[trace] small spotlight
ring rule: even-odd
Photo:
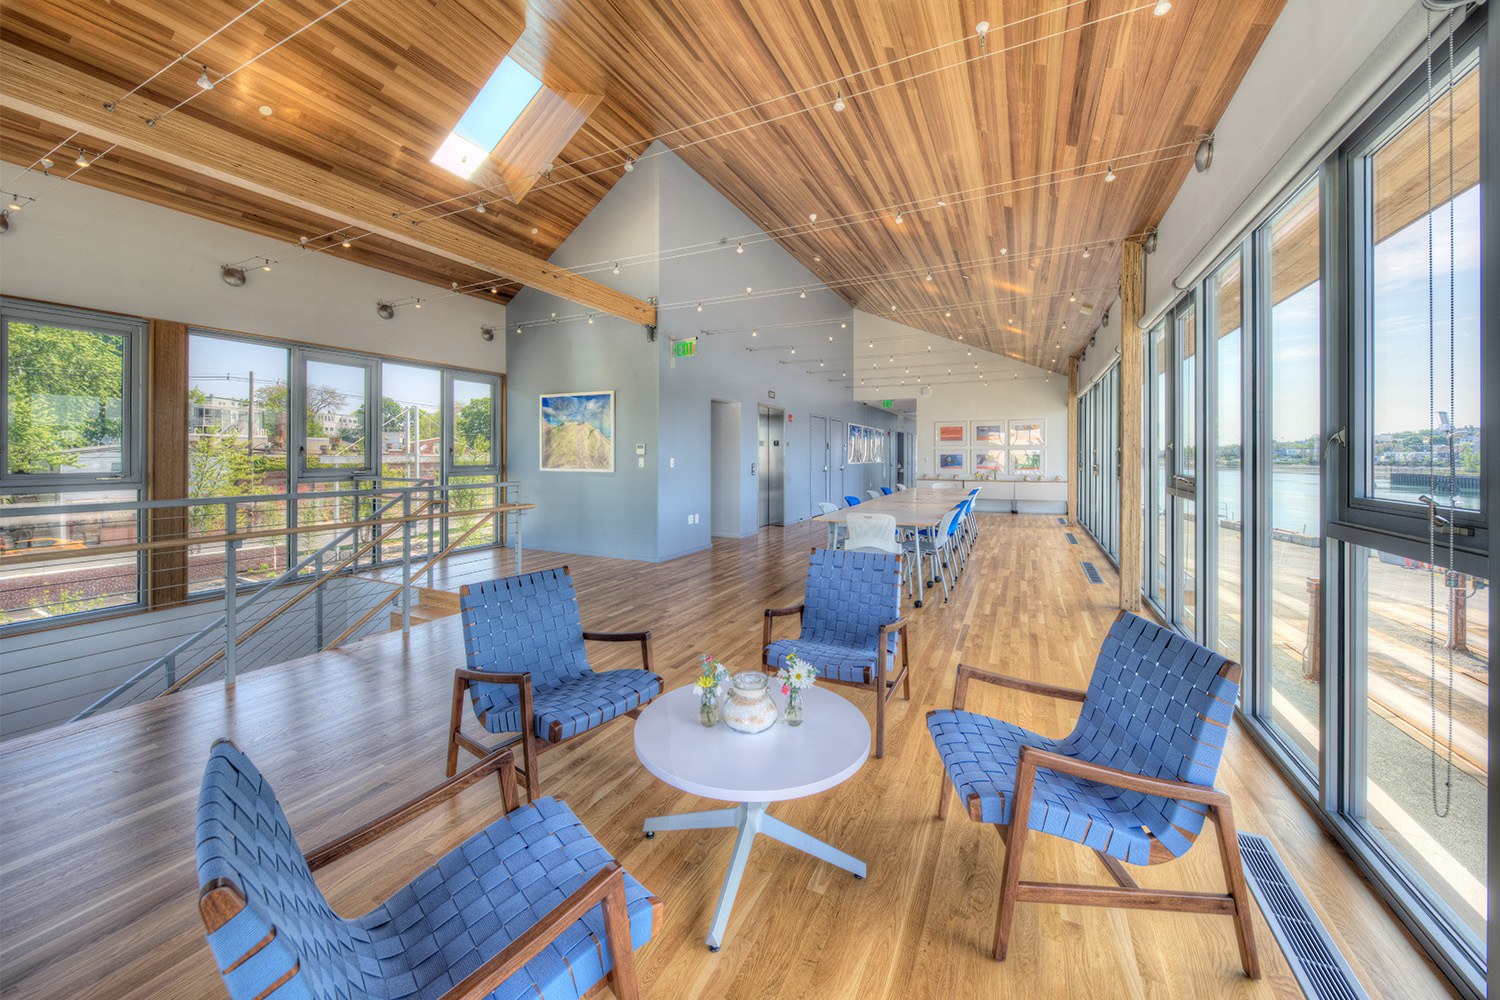
[[[395,309],[390,303],[380,303],[377,307],[377,314],[381,319],[389,320],[393,318],[395,314]]]
[[[48,175],[48,171],[54,166],[54,161],[47,157],[43,157],[38,161],[43,170],[44,175]]]
[[[593,314],[589,314],[588,319],[588,324],[592,325],[594,322],[594,318]]]
[[[752,328],[752,337],[757,337],[758,335],[758,331],[756,328]]]
[[[803,299],[807,298],[806,297],[805,287],[799,291],[800,293],[799,298]]]
[[[74,161],[79,168],[85,168],[90,165],[90,161],[87,155],[84,151],[80,150],[78,157]]]
[[[742,241],[737,241],[736,252],[742,254],[744,250],[743,243]]]
[[[274,115],[274,109],[268,105],[260,105],[258,109],[260,114],[268,117]]]
[[[1194,164],[1196,171],[1200,173],[1207,171],[1211,165],[1213,157],[1213,136],[1207,136],[1200,140],[1195,151]]]
[[[246,274],[242,269],[226,265],[221,268],[221,278],[225,284],[231,287],[243,287],[246,283]]]
[[[925,280],[929,282],[933,281],[933,276],[931,271],[929,270],[926,275]]]
[[[836,98],[833,104],[833,110],[836,112],[841,112],[845,110],[846,105],[843,99],[841,89],[836,94]]]
[[[620,266],[618,262],[614,262],[613,269],[612,273],[616,275],[620,274]]]
[[[344,239],[341,244],[343,248],[350,248],[352,244],[350,240]]]
[[[632,158],[627,158],[624,165],[624,169],[626,173],[632,172],[635,168],[635,160]]]
[[[1169,12],[1172,5],[1169,0],[1160,0],[1156,4],[1153,11],[1154,16],[1162,16]]]
[[[1143,249],[1146,254],[1154,254],[1159,246],[1159,237],[1157,232],[1153,230],[1147,236],[1143,242]]]
[[[480,214],[486,214],[487,211],[485,203],[481,199],[476,207],[476,211]]]
[[[895,217],[895,222],[898,224],[902,224],[904,221],[902,214],[898,213]]]
[[[701,313],[703,310],[702,302],[700,300],[697,304],[697,311]]]
[[[422,304],[420,299],[413,304],[415,309],[422,309]]]
[[[483,340],[489,342],[494,340],[495,333],[492,327],[482,327],[480,332]]]
[[[207,67],[203,65],[202,71],[195,84],[202,90],[208,91],[213,89],[215,85],[208,75]]]
[[[1104,179],[1108,183],[1116,180],[1117,176],[1113,169],[1112,165],[1110,165]]]

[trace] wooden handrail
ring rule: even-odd
[[[423,502],[412,515],[389,519],[391,527],[359,548],[248,629],[234,640],[236,645],[256,634],[273,620],[298,603],[306,596],[396,532],[401,524],[415,520],[425,520],[431,517],[448,517],[474,514],[476,510],[450,511],[420,517],[419,512],[434,504],[444,502],[434,497]],[[175,693],[227,655],[227,647],[213,653],[208,659],[161,692],[157,697]],[[465,539],[482,524],[493,517],[493,512],[487,513],[456,542],[443,551],[442,556]],[[352,627],[325,648],[331,648],[352,632]],[[373,612],[360,619],[355,628],[367,621]],[[376,610],[393,599],[393,595],[377,605]],[[226,595],[232,599],[232,592]]]
[[[458,538],[440,551],[429,558],[427,562],[411,579],[416,580],[428,573],[438,560],[444,558],[465,541],[477,530],[493,518],[493,514],[487,514]],[[326,645],[324,650],[336,648],[347,638],[355,632],[379,611],[389,605],[402,592],[399,587],[396,592],[384,598],[356,622]]]
[[[290,526],[279,529],[260,529],[243,532],[201,536],[189,536],[136,543],[76,549],[40,549],[7,556],[0,560],[0,569],[40,562],[58,561],[155,550],[229,541],[245,541],[268,537],[282,537],[295,534],[307,534],[316,531],[338,531],[362,527],[410,522],[462,515],[491,514],[534,509],[534,504],[517,503],[423,515],[416,514],[338,523]]]

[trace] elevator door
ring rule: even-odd
[[[784,523],[784,451],[783,440],[784,410],[761,405],[758,411],[758,490],[759,526]]]

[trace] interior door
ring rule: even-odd
[[[847,454],[847,434],[845,422],[830,418],[828,426],[829,462],[829,489],[831,502],[841,506],[843,498],[847,492],[845,481],[845,470]]]
[[[831,502],[829,496],[829,473],[830,457],[826,418],[821,416],[810,416],[809,473],[811,508],[808,516],[816,516],[821,512],[818,506],[819,502]]]

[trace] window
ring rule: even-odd
[[[431,161],[463,179],[468,179],[505,135],[542,88],[541,82],[507,56],[501,62],[434,156]]]
[[[141,539],[138,513],[117,505],[138,500],[143,479],[142,401],[135,389],[141,370],[146,328],[142,322],[102,314],[0,299],[0,352],[3,377],[0,387],[0,563],[0,625],[16,624],[140,603],[140,556],[128,554],[80,562],[44,561],[7,568],[7,557],[50,550],[62,553],[105,544],[134,544]]]
[[[1214,571],[1208,576],[1216,581],[1216,591],[1212,596],[1215,613],[1208,640],[1223,655],[1243,664],[1244,595],[1242,565],[1246,529],[1242,424],[1243,284],[1242,254],[1236,251],[1209,279],[1206,290],[1207,312],[1206,327],[1214,333],[1207,357],[1214,366],[1211,388],[1212,405],[1204,408],[1212,416],[1208,442],[1212,449],[1204,479],[1208,491],[1205,514],[1207,549]]]

